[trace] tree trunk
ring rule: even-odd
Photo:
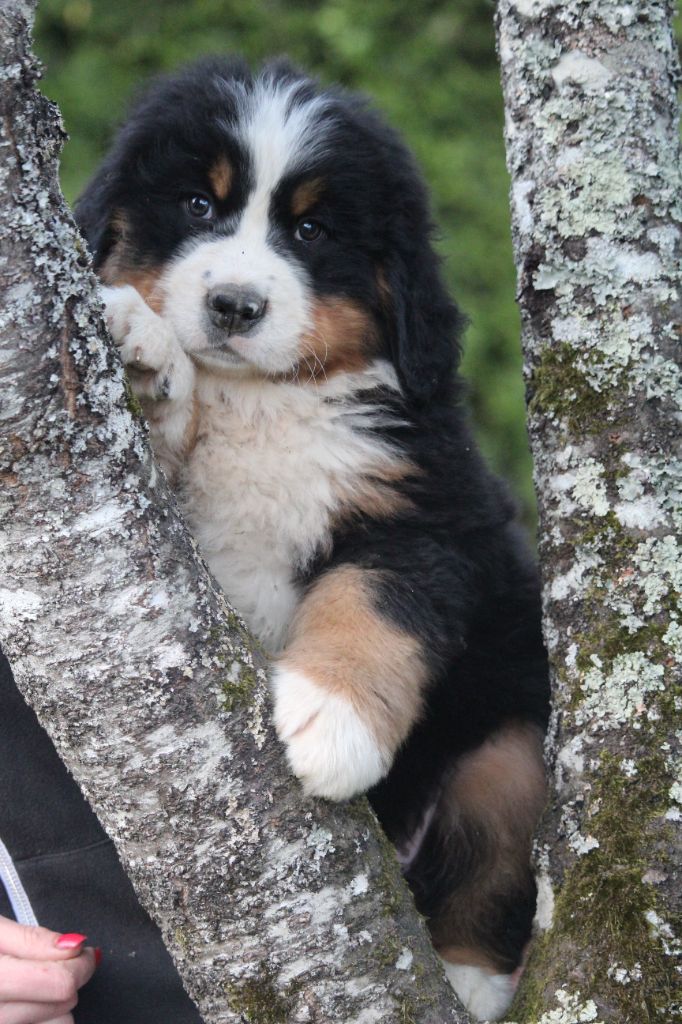
[[[303,799],[270,728],[265,659],[209,576],[175,508],[173,498],[151,458],[144,426],[131,407],[118,357],[107,342],[87,255],[59,192],[56,163],[63,136],[57,110],[32,88],[36,73],[27,38],[34,4],[7,0],[0,11],[2,133],[0,378],[2,382],[0,461],[0,636],[21,688],[113,840],[144,907],[158,923],[184,982],[207,1022],[464,1022],[403,881],[393,853],[363,798],[343,807]]]
[[[529,404],[529,422],[539,506],[546,636],[554,675],[554,713],[549,748],[556,789],[539,844],[542,931],[514,1016],[521,1022],[673,1022],[682,1011],[679,928],[682,897],[680,878],[682,778],[679,773],[682,633],[679,604],[681,495],[679,342],[682,331],[680,256],[681,203],[676,53],[671,26],[673,4],[654,0],[499,0],[498,39],[506,107],[506,135]]]

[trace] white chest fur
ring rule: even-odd
[[[398,388],[392,369],[383,363],[361,373],[341,374],[320,385],[226,378],[200,370],[197,383],[200,416],[197,442],[180,478],[181,501],[202,553],[232,602],[261,640],[272,652],[281,648],[299,597],[296,575],[329,542],[333,523],[350,495],[370,476],[379,473],[399,457],[386,443],[366,430],[384,411],[374,403],[358,403],[357,393],[379,383]]]

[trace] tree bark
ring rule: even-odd
[[[150,453],[145,428],[134,411],[117,355],[106,339],[89,260],[58,189],[57,160],[63,136],[58,113],[33,87],[37,71],[27,43],[34,4],[8,0],[0,8],[1,79],[0,377],[2,384],[0,459],[0,635],[18,684],[109,833],[144,907],[158,923],[180,973],[207,1022],[464,1022],[399,872],[396,859],[363,798],[343,807],[303,799],[270,728],[265,659],[203,566]]]
[[[506,111],[506,142],[512,189],[513,231],[529,403],[529,423],[539,507],[546,638],[553,668],[554,711],[549,748],[556,789],[539,841],[541,932],[514,1016],[521,1022],[568,1024],[577,1021],[670,1024],[682,1011],[679,927],[682,907],[680,733],[682,626],[679,601],[681,496],[679,347],[682,322],[680,258],[681,207],[677,57],[671,25],[674,4],[655,0],[500,0],[496,17]]]

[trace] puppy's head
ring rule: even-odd
[[[150,304],[172,322],[182,345],[196,360],[231,373],[295,376],[301,382],[343,370],[359,370],[379,357],[393,361],[403,387],[416,398],[426,398],[448,387],[454,362],[458,315],[443,287],[431,245],[428,201],[413,161],[398,137],[356,97],[322,88],[284,63],[271,64],[255,77],[241,63],[210,58],[151,85],[120,132],[109,155],[77,204],[76,216],[94,254],[96,268],[106,284],[135,284]]]

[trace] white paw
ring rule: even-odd
[[[275,668],[271,680],[275,703],[274,720],[278,736],[285,743],[288,761],[293,772],[301,781],[306,793],[334,800],[343,800],[366,790],[382,778],[390,766],[390,757],[380,749],[374,736],[349,701],[328,691],[303,674],[282,668]]]
[[[479,967],[459,964],[453,964],[443,960],[446,975],[461,1002],[474,1018],[480,1021],[498,1021],[504,1016],[513,999],[517,984],[515,975],[494,975]]]
[[[191,393],[193,382],[193,371],[190,361],[181,348],[171,328],[165,320],[150,308],[136,289],[129,285],[101,288],[101,295],[105,305],[105,316],[113,339],[119,348],[123,364],[135,375],[130,378],[135,393],[142,397],[184,399]]]

